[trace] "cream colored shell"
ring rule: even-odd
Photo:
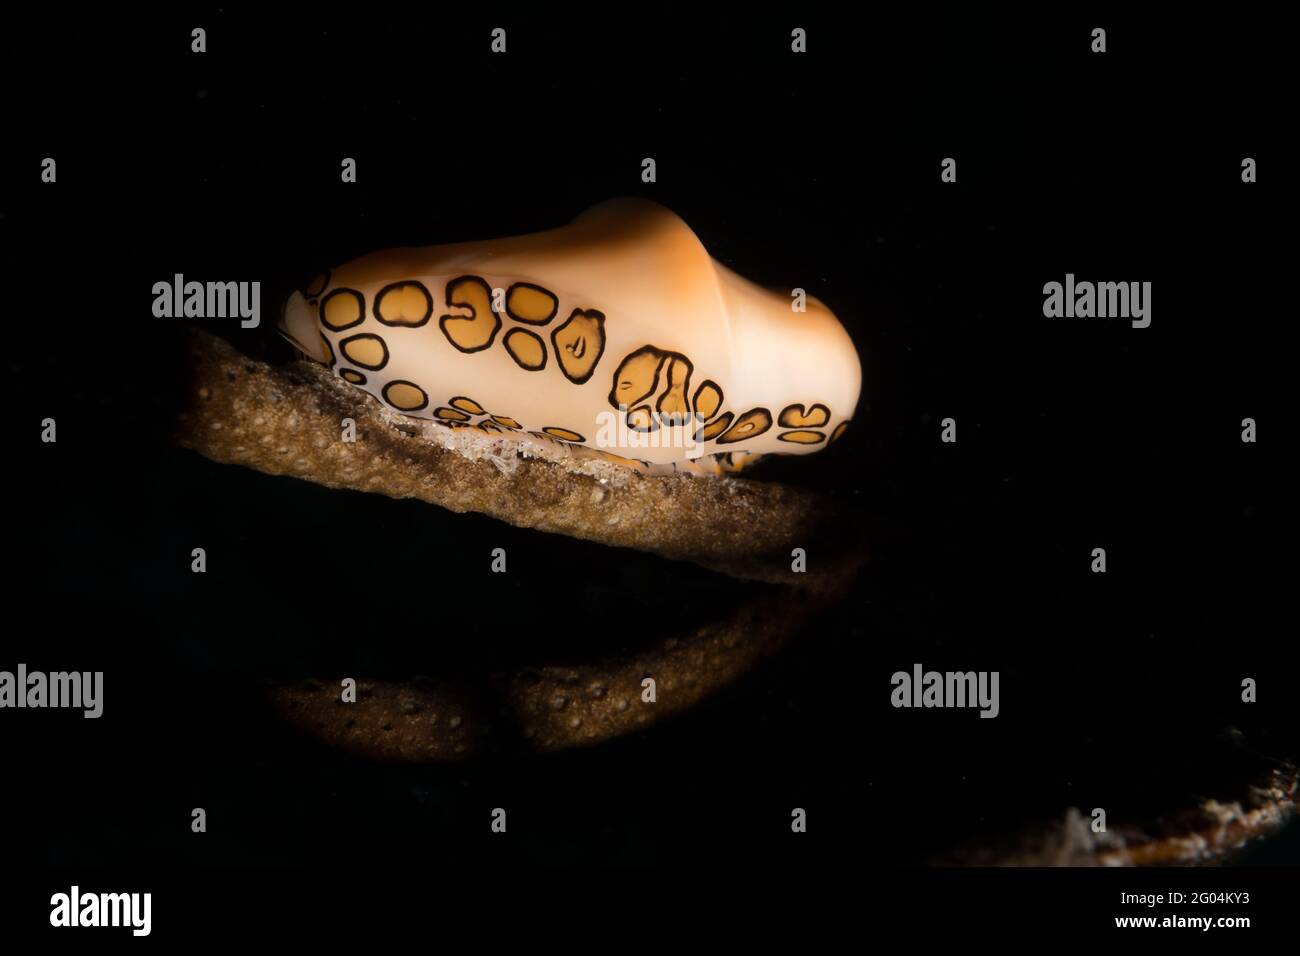
[[[413,417],[440,420],[452,427],[511,432],[532,441],[555,441],[650,465],[650,470],[730,471],[767,453],[801,454],[819,450],[842,433],[858,401],[862,368],[843,325],[817,298],[808,295],[804,312],[793,310],[791,293],[760,288],[713,260],[683,220],[654,202],[618,199],[592,208],[565,228],[505,239],[376,252],[336,268],[287,302],[280,328],[303,351],[385,403]]]

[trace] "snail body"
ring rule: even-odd
[[[809,295],[803,312],[792,310],[790,296],[756,286],[712,259],[689,227],[670,210],[643,200],[618,200],[598,205],[560,229],[511,238],[372,253],[329,271],[289,298],[280,323],[281,331],[299,350],[398,413],[488,435],[568,446],[575,454],[600,456],[649,473],[680,471],[711,474],[740,470],[766,453],[804,454],[824,447],[845,432],[862,384],[860,363],[849,336],[824,303]]]

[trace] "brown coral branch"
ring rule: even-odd
[[[412,434],[414,427],[357,390],[348,388],[311,362],[278,367],[247,358],[220,339],[196,329],[190,343],[192,374],[188,403],[178,419],[174,437],[180,444],[219,462],[237,464],[275,475],[290,475],[330,487],[379,493],[395,498],[415,498],[458,512],[479,512],[515,525],[694,562],[734,577],[788,583],[805,589],[834,588],[862,562],[858,517],[817,494],[783,485],[735,478],[703,478],[686,475],[646,476],[608,463],[588,474],[543,458],[519,458],[502,470],[487,456],[472,460],[460,452]],[[810,557],[808,573],[791,571],[791,550],[803,547]],[[348,417],[356,422],[356,442],[342,441],[342,421]]]
[[[525,668],[492,677],[360,679],[356,703],[342,704],[340,678],[268,683],[267,698],[280,717],[332,745],[382,759],[422,762],[455,759],[500,746],[550,750],[603,741],[643,728],[691,707],[778,650],[818,612],[845,595],[864,560],[859,519],[822,496],[779,484],[684,475],[647,476],[613,464],[520,457],[507,446],[504,460],[473,435],[467,446],[445,429],[429,433],[307,361],[279,367],[248,358],[217,337],[195,330],[190,338],[191,381],[174,432],[177,442],[212,459],[333,487],[415,498],[458,512],[476,511],[515,525],[686,560],[735,577],[763,582],[718,622],[688,624],[650,647],[570,666]],[[807,572],[793,572],[791,551],[798,546],[808,552]],[[642,701],[642,679],[655,677],[658,700]],[[355,422],[355,442],[342,441],[344,419]]]
[[[511,673],[455,682],[429,677],[394,680],[359,680],[356,703],[341,702],[341,678],[269,683],[266,696],[276,712],[294,726],[332,746],[373,758],[416,763],[448,761],[501,749],[555,750],[598,743],[649,727],[690,708],[749,671],[786,644],[832,598],[782,586],[761,587],[761,593],[736,605],[725,619],[705,625],[689,625],[646,648],[571,665],[522,668]],[[643,678],[654,677],[656,700],[643,699]]]

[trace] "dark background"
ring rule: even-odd
[[[14,25],[0,40],[6,92],[0,230],[4,270],[8,619],[0,668],[105,670],[106,715],[5,711],[10,839],[40,864],[327,863],[347,851],[389,864],[754,862],[776,867],[920,862],[953,847],[1102,805],[1112,826],[1214,794],[1236,770],[1223,732],[1238,728],[1248,753],[1295,757],[1292,570],[1279,526],[1294,304],[1282,298],[1294,243],[1280,243],[1282,163],[1272,30],[1221,22],[1144,24],[1120,18],[847,20],[838,14],[712,14],[690,7],[578,16],[435,12],[331,13],[322,8],[285,17],[224,12]],[[465,671],[588,654],[605,646],[611,615],[682,614],[716,579],[696,569],[433,509],[220,466],[167,443],[167,411],[183,383],[180,325],[151,317],[151,285],[181,271],[188,278],[263,281],[263,330],[211,323],[252,355],[288,357],[265,336],[284,294],[314,271],[376,249],[509,235],[559,226],[596,201],[627,194],[656,198],[684,217],[716,258],[761,284],[807,287],[842,317],[863,358],[864,395],[847,438],[820,455],[765,464],[754,477],[814,486],[855,501],[872,519],[871,561],[855,595],[753,675],[678,719],[596,748],[539,756],[506,751],[450,766],[394,767],[341,756],[272,723],[253,681],[267,673]],[[919,661],[927,668],[1001,671],[1001,716],[891,709],[889,676]],[[1153,282],[1153,324],[1043,318],[1041,286],[1070,272],[1082,279]],[[335,574],[345,532],[364,535],[425,572],[398,580],[370,553],[346,553],[348,572],[370,599],[364,617],[342,603]],[[575,571],[587,583],[577,612],[546,600]],[[1295,828],[1254,861],[1297,862]],[[508,841],[487,832],[493,806],[509,809]],[[511,573],[490,578],[487,554],[508,550]],[[790,807],[809,810],[809,834],[789,833]],[[508,29],[508,55],[489,55],[489,30]],[[1109,53],[1089,54],[1089,31],[1107,26]],[[809,30],[809,54],[788,52],[794,25]],[[359,183],[339,183],[341,157],[358,159]],[[57,418],[58,444],[39,443],[39,420]],[[189,53],[192,26],[207,28],[208,53]],[[1090,574],[1091,548],[1106,547],[1109,573]],[[189,833],[193,806],[207,808],[209,833]],[[1260,183],[1240,182],[1242,157],[1258,159]],[[190,573],[191,548],[207,548],[209,573]],[[42,157],[57,158],[58,184],[39,182]],[[1259,421],[1259,444],[1239,441],[1243,417]],[[1239,702],[1244,676],[1258,679],[1259,703]],[[957,419],[959,443],[941,444],[939,421]],[[958,183],[939,182],[943,157],[958,159]],[[640,182],[642,157],[657,159],[658,183]],[[464,569],[454,589],[434,587],[448,566]]]

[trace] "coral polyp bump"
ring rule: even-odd
[[[823,448],[844,433],[858,400],[862,369],[848,333],[825,305],[810,295],[799,312],[791,295],[757,286],[712,259],[692,230],[671,211],[645,200],[618,200],[597,205],[563,228],[513,238],[376,252],[328,271],[289,298],[280,323],[284,336],[309,357],[328,366],[338,377],[403,415],[489,436],[565,446],[575,455],[601,457],[642,471],[714,474],[739,470],[766,454],[806,454]]]

